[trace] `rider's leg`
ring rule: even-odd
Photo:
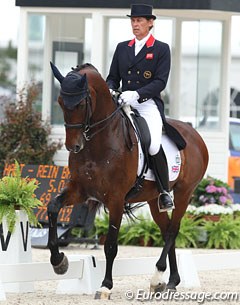
[[[152,163],[152,167],[155,177],[157,186],[159,193],[158,203],[160,212],[169,211],[173,209],[174,208],[174,204],[172,199],[169,193],[170,189],[169,188],[169,177],[167,161],[163,150],[162,147],[161,147],[158,153],[154,155],[150,156],[150,162]]]
[[[169,193],[169,182],[168,167],[165,155],[161,148],[162,128],[163,125],[161,116],[155,103],[153,100],[149,100],[145,103],[137,104],[135,108],[139,111],[140,115],[144,117],[148,125],[150,131],[151,137],[151,142],[149,150],[150,159],[152,164],[152,168],[155,176],[157,186],[159,193],[159,198],[158,202],[160,211],[171,210],[174,206],[173,202]]]

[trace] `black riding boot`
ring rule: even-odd
[[[169,193],[169,178],[167,161],[163,150],[161,146],[159,151],[156,155],[150,156],[152,170],[153,170],[155,176],[158,192],[159,190],[158,204],[160,212],[170,211],[174,208],[174,204],[172,199]]]

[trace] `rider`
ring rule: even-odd
[[[161,143],[163,120],[165,121],[164,112],[164,106],[160,96],[161,91],[166,87],[170,69],[170,50],[167,44],[157,40],[153,37],[150,31],[153,27],[154,21],[157,17],[152,14],[152,6],[144,4],[133,4],[131,7],[131,14],[126,16],[131,17],[131,24],[133,33],[136,37],[130,41],[125,41],[118,44],[113,57],[107,81],[110,90],[117,90],[120,86],[122,80],[122,94],[119,96],[122,102],[135,108],[146,121],[149,127],[151,138],[151,142],[149,150],[150,161],[155,177],[159,193],[158,204],[160,212],[171,210],[175,207],[169,192],[169,181],[168,168],[165,156],[161,147]]]

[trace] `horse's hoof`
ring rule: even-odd
[[[150,292],[157,293],[165,291],[167,286],[165,282],[161,282],[163,283],[159,283],[158,285],[150,285]]]
[[[111,290],[109,290],[109,289],[105,287],[101,287],[95,294],[94,300],[95,299],[110,300]]]
[[[176,292],[177,290],[175,285],[167,284],[166,289],[166,290]]]
[[[61,275],[66,273],[68,269],[69,265],[69,263],[67,258],[64,254],[63,257],[62,261],[59,265],[55,266],[53,265],[54,272],[57,274]]]

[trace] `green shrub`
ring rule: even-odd
[[[161,235],[159,227],[156,224],[149,216],[138,215],[140,216],[137,216],[137,220],[134,222],[129,222],[129,223],[122,226],[120,231],[120,235],[119,242],[124,245],[135,245],[150,246],[148,245],[155,246],[162,246],[163,244],[163,239]]]
[[[13,163],[15,159],[20,163],[29,164],[53,164],[53,157],[56,151],[61,148],[62,144],[59,142],[49,142],[49,136],[51,132],[51,127],[47,122],[43,122],[41,118],[41,113],[36,111],[34,107],[34,103],[38,95],[38,88],[33,84],[29,86],[19,94],[19,101],[12,103],[7,103],[4,109],[4,120],[0,125],[0,134],[1,138],[0,145],[0,160],[2,161],[0,165],[0,174],[2,174],[5,163]]]
[[[197,248],[198,244],[199,228],[199,226],[203,223],[203,219],[197,219],[196,217],[192,217],[184,216],[182,219],[180,227],[179,232],[176,239],[176,247],[179,248],[187,248],[192,247]]]
[[[212,248],[235,249],[239,249],[240,247],[240,219],[238,218],[234,219],[231,215],[224,215],[226,216],[221,216],[220,220],[218,222],[206,221],[204,227],[207,233],[208,237],[208,239],[206,245],[207,248]]]
[[[109,223],[109,215],[106,213],[104,213],[103,216],[95,218],[95,228],[96,232],[95,233],[98,237],[103,236],[104,236],[108,233]]]
[[[193,217],[187,214],[182,219],[180,229],[176,241],[176,248],[202,247],[213,248],[236,249],[240,249],[240,217],[234,217],[231,215],[227,215],[221,216],[218,222],[205,220],[200,216]],[[137,221],[133,222],[123,223],[119,232],[119,244],[127,245],[150,246],[163,247],[164,242],[158,227],[152,219],[148,216],[139,215]],[[99,237],[102,235],[106,235],[108,231],[108,214],[105,214],[104,216],[95,220],[96,231]]]

